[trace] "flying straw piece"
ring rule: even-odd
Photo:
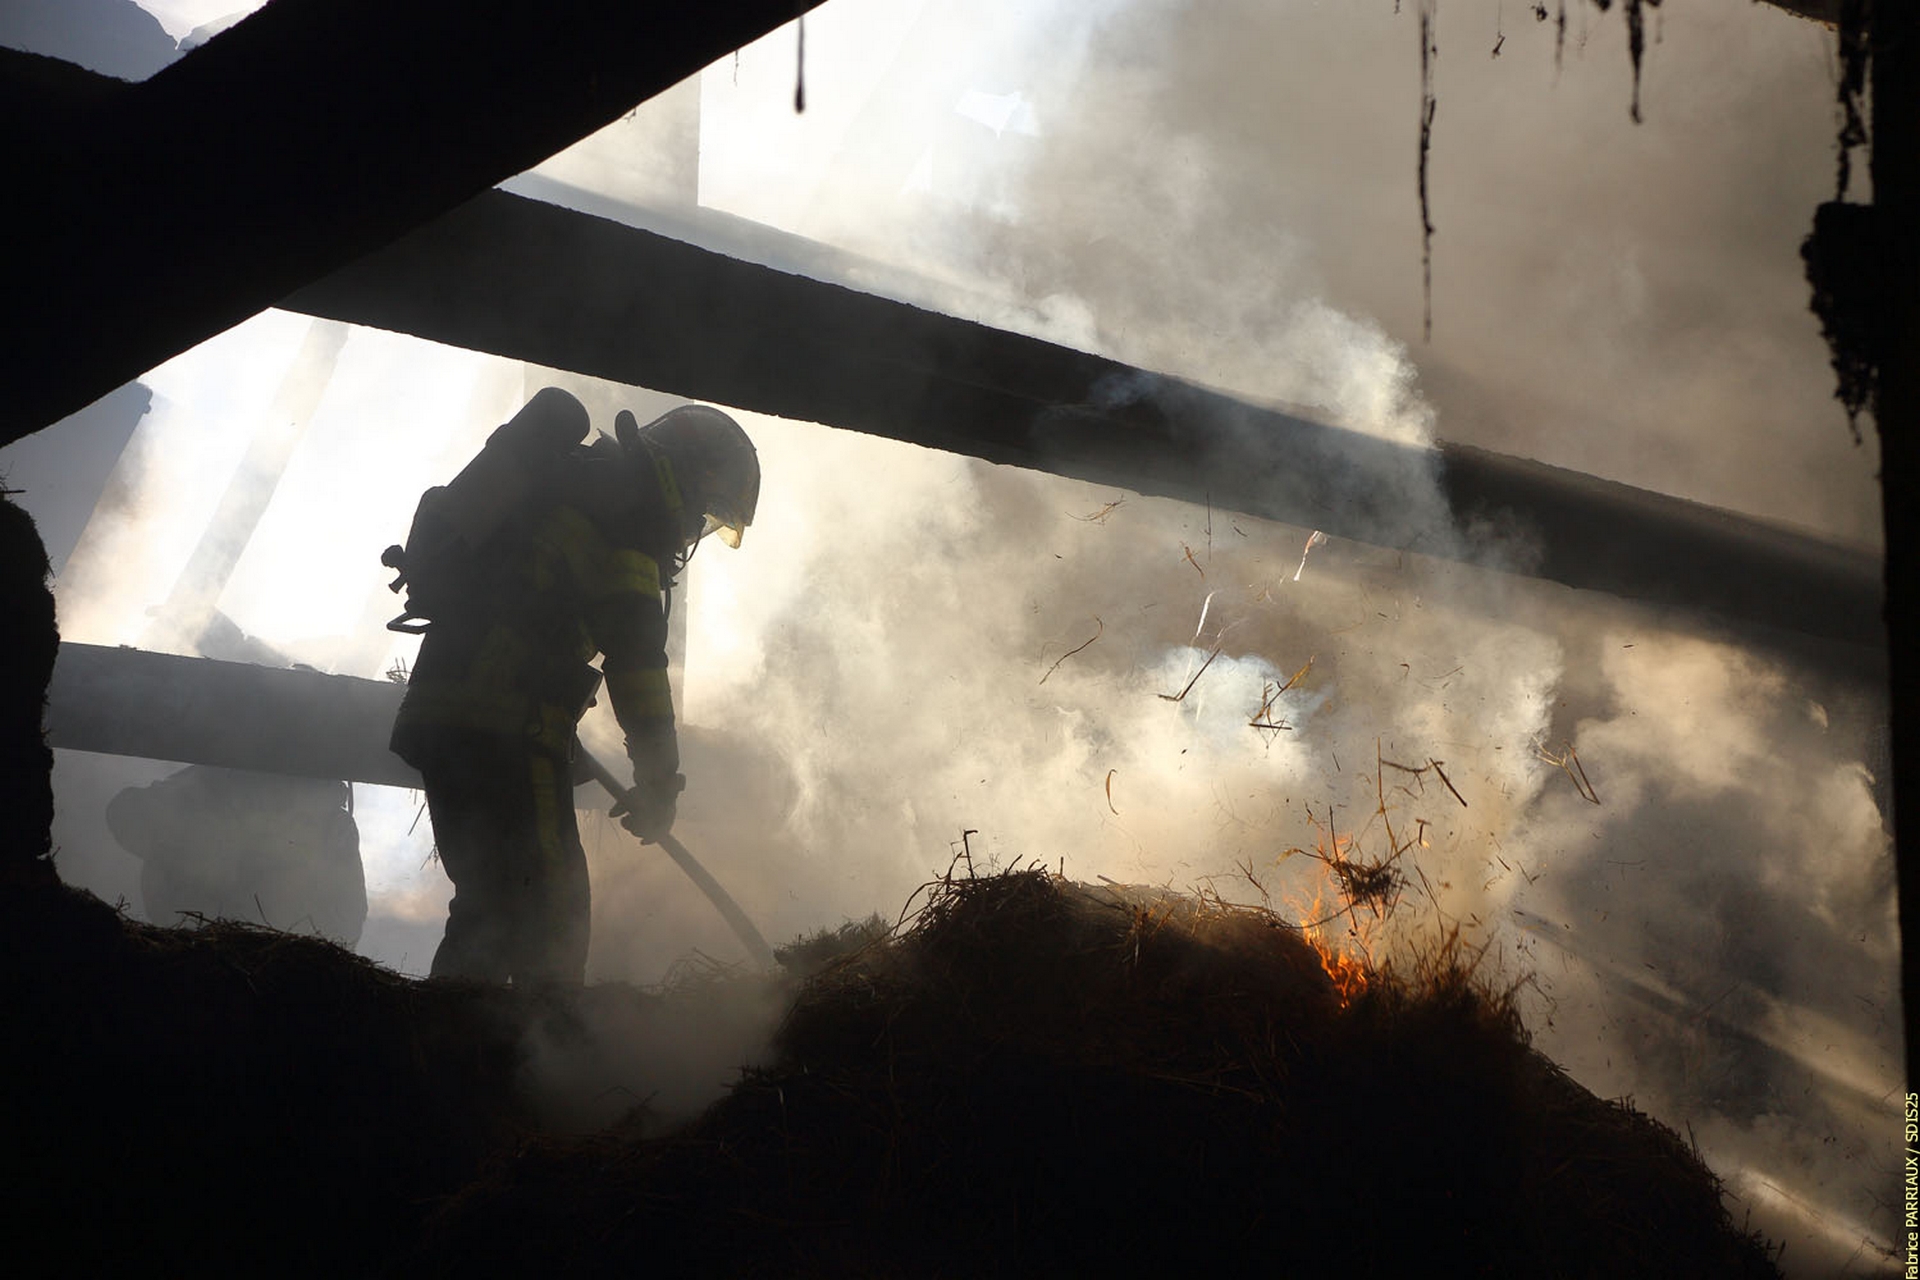
[[[1072,516],[1071,518],[1084,522],[1104,524],[1109,516],[1118,508],[1124,504],[1125,499],[1117,499],[1108,502],[1098,510],[1086,516]]]
[[[1217,589],[1209,592],[1203,601],[1203,606],[1198,623],[1191,643],[1197,645],[1200,636],[1204,629],[1212,600],[1217,593]]]
[[[1314,547],[1323,543],[1327,540],[1327,536],[1322,531],[1314,530],[1304,546],[1301,559],[1292,580],[1296,583],[1300,581],[1309,554]]]
[[[1052,664],[1047,671],[1040,679],[1039,684],[1044,685],[1053,672],[1067,659],[1082,651],[1096,641],[1103,634],[1104,626],[1103,621],[1096,615],[1095,620],[1098,628],[1094,637],[1064,654]]]
[[[1216,645],[1205,662],[1188,682],[1178,695],[1159,694],[1158,697],[1164,700],[1179,702],[1185,698],[1199,678],[1219,655],[1221,651],[1221,645]]]
[[[1384,759],[1377,754],[1377,763],[1382,768],[1392,768],[1421,780],[1422,793],[1424,793],[1424,776],[1431,770],[1463,808],[1470,807],[1468,803],[1446,775],[1443,768],[1444,763],[1430,757],[1426,765],[1415,767]],[[1542,752],[1543,757],[1554,763],[1559,762],[1553,761]]]
[[[1276,686],[1271,682],[1263,682],[1262,702],[1253,719],[1249,721],[1249,726],[1259,730],[1275,731],[1289,730],[1293,727],[1284,720],[1276,720],[1273,713],[1278,698],[1289,690],[1304,677],[1314,663],[1314,655],[1283,684]]]
[[[1285,690],[1285,686],[1277,686],[1267,680],[1263,685],[1262,701],[1258,710],[1249,722],[1249,726],[1259,730],[1274,732],[1292,729],[1291,725],[1283,720],[1276,720],[1273,713],[1276,700]]]
[[[1598,806],[1601,802],[1586,774],[1571,743],[1563,743],[1563,753],[1557,757],[1542,745],[1536,744],[1535,750],[1540,759],[1563,770],[1574,784],[1582,799]]]
[[[1441,762],[1430,758],[1429,764],[1442,782],[1458,801],[1462,804],[1463,808],[1469,807],[1467,803],[1445,774]]]

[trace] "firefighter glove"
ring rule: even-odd
[[[615,814],[630,831],[646,843],[653,843],[670,832],[675,819],[678,796],[686,781],[679,771],[677,740],[670,722],[659,729],[629,736],[625,744],[635,780],[627,802]]]
[[[655,843],[670,833],[676,817],[678,796],[686,781],[682,775],[674,774],[667,778],[639,781],[610,812],[629,831],[645,843]]]

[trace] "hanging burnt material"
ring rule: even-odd
[[[1417,180],[1422,233],[1423,337],[1432,340],[1432,241],[1435,229],[1432,219],[1429,183],[1429,159],[1437,105],[1433,69],[1437,54],[1437,0],[1420,0],[1418,5],[1421,93]],[[1645,42],[1645,9],[1658,7],[1662,0],[1623,0],[1633,81],[1629,115],[1636,125],[1642,122],[1640,104]],[[1556,68],[1562,63],[1566,33],[1566,0],[1560,0],[1557,11],[1554,55]],[[1545,3],[1535,3],[1532,9],[1536,22],[1546,22],[1548,14]],[[1868,8],[1872,0],[1842,0],[1843,8]],[[1844,190],[1847,163],[1845,150],[1847,134],[1842,132],[1842,185]],[[1592,0],[1603,13],[1611,11],[1614,0]],[[1502,33],[1493,48],[1493,57],[1498,57],[1506,39]],[[1857,128],[1859,124],[1856,101],[1848,120]],[[1843,105],[1849,98],[1843,81],[1842,94]],[[1862,133],[1854,145],[1865,140]]]
[[[1628,33],[1628,47],[1633,77],[1633,87],[1629,114],[1634,123],[1641,123],[1640,100],[1643,58],[1645,46],[1644,27],[1644,9],[1650,7],[1658,7],[1662,0],[1625,0],[1623,5]],[[1612,0],[1594,0],[1603,13],[1611,8]],[[1561,17],[1562,38],[1564,33],[1564,8]]]
[[[1428,180],[1428,168],[1432,131],[1437,105],[1433,79],[1433,62],[1437,56],[1437,44],[1434,33],[1437,0],[1420,0],[1419,25],[1421,45],[1421,109],[1419,137],[1418,189],[1422,225],[1423,309],[1423,336],[1431,341],[1432,313],[1431,243],[1435,228],[1432,221]]]
[[[1817,208],[1813,230],[1800,246],[1808,283],[1812,289],[1811,310],[1819,318],[1837,380],[1835,395],[1843,405],[1854,440],[1860,442],[1859,414],[1873,408],[1880,359],[1879,335],[1885,331],[1885,254],[1881,242],[1878,211],[1872,206],[1833,201]]]
[[[1836,95],[1842,118],[1838,139],[1836,201],[1844,201],[1850,186],[1852,152],[1866,145],[1869,140],[1862,103],[1866,92],[1870,58],[1869,30],[1872,17],[1872,0],[1839,0],[1838,19],[1838,74],[1836,80]]]
[[[1846,203],[1851,181],[1853,151],[1869,142],[1863,106],[1871,60],[1869,34],[1873,0],[1841,0],[1839,7],[1837,97],[1840,113],[1835,199],[1816,209],[1814,228],[1802,244],[1801,253],[1812,294],[1810,308],[1819,319],[1836,377],[1835,397],[1843,404],[1855,443],[1860,443],[1859,415],[1874,408],[1881,355],[1879,335],[1887,331],[1886,252],[1876,206]]]

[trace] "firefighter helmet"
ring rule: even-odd
[[[687,405],[675,408],[641,428],[631,413],[623,410],[616,419],[616,438],[630,449],[635,438],[668,456],[688,520],[687,535],[691,542],[715,532],[730,546],[737,548],[754,517],[759,491],[760,473],[756,450],[743,429],[728,414],[706,405]]]

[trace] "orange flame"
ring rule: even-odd
[[[1353,938],[1363,954],[1359,957],[1349,954],[1346,948],[1330,934],[1330,928],[1351,917],[1328,908],[1327,901],[1330,891],[1337,897],[1333,874],[1326,864],[1325,851],[1329,843],[1334,844],[1334,858],[1343,857],[1352,840],[1350,835],[1336,835],[1329,841],[1323,830],[1316,845],[1322,853],[1321,870],[1311,905],[1306,907],[1300,899],[1295,899],[1296,917],[1301,923],[1301,935],[1313,949],[1333,987],[1340,1008],[1346,1009],[1369,986],[1371,967],[1365,955],[1367,941],[1356,933]]]
[[[1369,985],[1369,971],[1365,963],[1330,946],[1318,936],[1318,931],[1308,931],[1305,938],[1313,948],[1334,988],[1339,1007],[1346,1009]]]

